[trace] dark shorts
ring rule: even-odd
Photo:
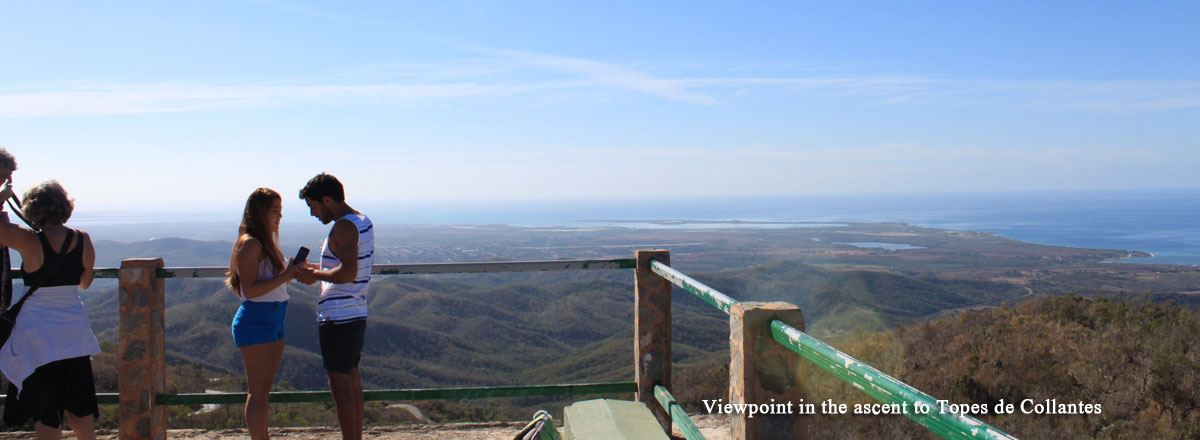
[[[21,426],[30,418],[48,427],[59,428],[62,424],[64,411],[69,411],[77,417],[99,416],[90,356],[84,356],[52,362],[37,368],[24,382],[19,397],[15,386],[9,384],[4,410],[4,423],[9,426]]]
[[[364,319],[340,324],[330,323],[323,323],[319,325],[319,338],[325,369],[342,374],[351,374],[354,369],[358,367],[361,357],[361,353],[364,342],[366,320]]]
[[[278,341],[286,338],[286,329],[285,322],[287,302],[261,302],[243,301],[232,323],[232,330],[236,346],[241,347]]]

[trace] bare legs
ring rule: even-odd
[[[274,342],[240,347],[247,376],[247,389],[248,395],[244,411],[246,425],[252,440],[261,440],[268,439],[268,396],[284,349],[285,341],[279,340]]]
[[[343,440],[362,440],[364,404],[359,368],[355,367],[350,374],[337,373],[331,370],[327,370],[329,378],[330,389],[334,399]]]
[[[66,423],[70,426],[77,439],[82,440],[95,440],[95,416],[91,415],[80,417],[75,415],[69,411],[64,411],[66,419]],[[39,422],[34,424],[36,435],[39,440],[61,440],[62,436],[62,432],[61,428],[51,428]]]

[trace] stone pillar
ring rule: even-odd
[[[774,341],[771,334],[770,322],[777,319],[800,330],[804,329],[803,315],[797,306],[782,302],[742,302],[732,306],[730,320],[730,348],[731,352],[729,402],[735,404],[793,404],[782,415],[756,414],[751,418],[746,414],[731,414],[732,440],[807,439],[807,417],[800,415],[796,405],[802,402],[808,403],[800,379],[798,368],[800,356]]]
[[[635,306],[635,380],[638,385],[637,400],[646,404],[654,414],[667,433],[671,432],[671,419],[668,412],[657,401],[654,394],[654,385],[661,385],[669,389],[671,384],[671,283],[651,270],[650,259],[669,265],[670,261],[669,250],[640,250],[636,253]]]
[[[124,440],[166,440],[166,420],[165,407],[154,404],[155,396],[165,391],[165,363],[164,280],[156,277],[156,270],[165,266],[163,260],[159,259],[129,259],[122,261],[118,274],[119,282],[119,338],[118,343],[119,437]]]

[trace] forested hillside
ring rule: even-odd
[[[999,400],[1017,405],[1016,415],[996,415],[992,412],[976,417],[1019,438],[1091,438],[1192,439],[1200,435],[1200,338],[1200,314],[1170,303],[1156,303],[1140,299],[1093,299],[1070,295],[1031,298],[1006,306],[907,325],[883,332],[859,333],[835,342],[836,347],[939,399],[958,404],[986,404],[990,410]],[[825,415],[811,422],[812,436],[822,438],[938,438],[903,416]],[[692,391],[675,393],[679,401],[692,403],[690,411],[703,411],[697,401],[724,390],[728,356],[718,356],[678,375],[677,387]],[[811,402],[827,399],[849,404],[871,402],[864,394],[822,370],[807,364],[802,373]],[[1019,404],[1029,398],[1029,406],[1051,400],[1056,404],[1099,404],[1099,415],[1023,414]]]

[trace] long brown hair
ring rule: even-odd
[[[243,236],[248,236],[257,240],[262,247],[263,253],[271,263],[276,274],[286,269],[282,253],[278,246],[277,237],[278,231],[271,235],[266,220],[266,215],[271,210],[273,202],[277,200],[281,201],[281,196],[274,190],[267,188],[256,188],[247,199],[239,229],[238,239],[235,243],[234,249],[226,282],[236,295],[242,296],[240,282],[240,277],[237,270],[237,242],[241,241]]]

